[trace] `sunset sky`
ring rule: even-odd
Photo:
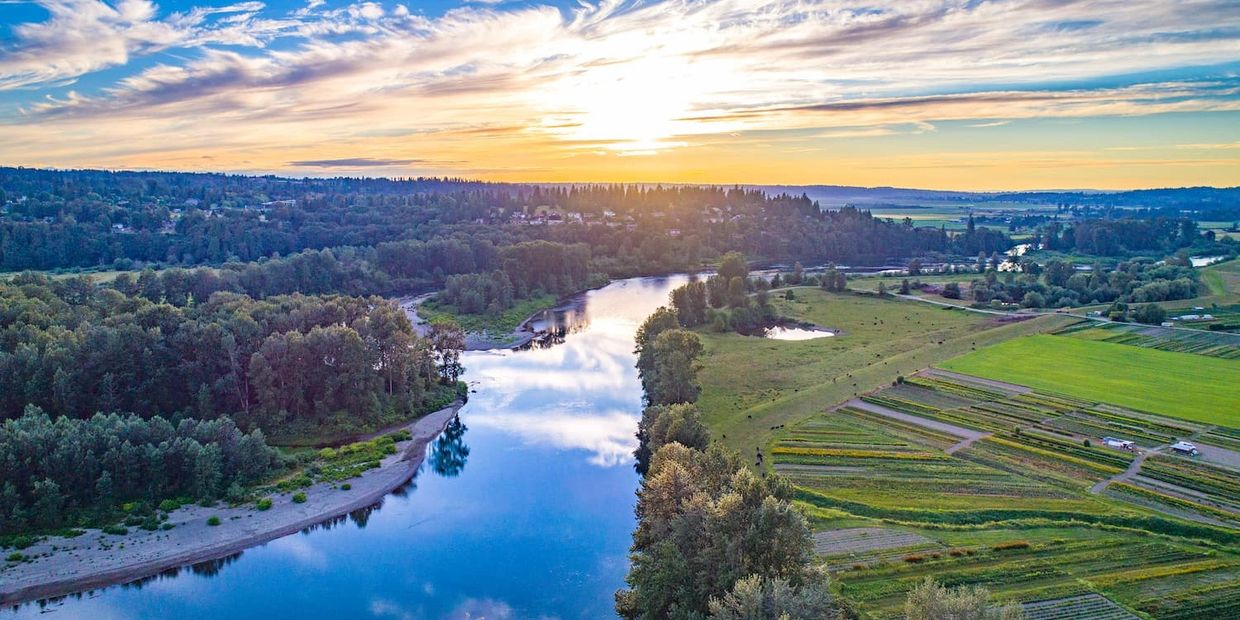
[[[1113,188],[1240,184],[1240,1],[933,1],[929,0],[646,2],[335,2],[328,0],[219,3],[191,0],[0,0],[0,165],[200,170],[301,175],[442,175],[513,181],[618,181],[879,185],[955,189]]]

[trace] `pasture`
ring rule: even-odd
[[[747,455],[767,446],[776,427],[814,416],[829,406],[890,383],[898,376],[911,374],[936,363],[1003,340],[1060,328],[1072,320],[1050,316],[1005,324],[987,316],[913,302],[802,287],[793,289],[794,301],[772,294],[772,304],[785,316],[841,331],[837,337],[798,341],[784,341],[699,330],[705,349],[699,379],[703,389],[698,405],[717,439]]]
[[[1135,409],[1194,421],[1240,428],[1240,360],[1224,359],[1061,336],[1038,335],[1005,342],[938,364],[948,370],[1024,385],[1044,391],[1119,405]]]

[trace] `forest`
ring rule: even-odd
[[[162,417],[142,418],[133,414],[96,414],[86,419],[52,418],[32,404],[21,417],[4,420],[0,429],[0,536],[33,529],[44,531],[112,518],[121,504],[141,501],[153,505],[169,498],[215,499],[241,497],[247,487],[262,480],[282,462],[276,450],[267,446],[262,431],[243,432],[227,417],[205,420],[185,418],[175,424]],[[151,530],[163,525],[153,518],[140,524]]]
[[[418,338],[400,309],[382,298],[295,294],[258,300],[239,293],[217,291],[205,297],[171,294],[168,272],[149,278],[148,287],[104,286],[84,277],[57,280],[31,273],[0,283],[0,399],[0,418],[15,418],[32,404],[51,415],[85,419],[98,412],[131,412],[145,419],[164,414],[174,420],[232,415],[244,429],[262,429],[271,437],[350,432],[409,417],[454,397],[454,386],[442,386],[432,342]]]
[[[293,179],[181,173],[77,171],[51,171],[5,168],[0,169],[0,270],[48,269],[220,266],[276,258],[311,250],[332,250],[337,257],[356,251],[390,277],[386,284],[442,285],[445,276],[493,269],[473,245],[485,241],[498,248],[536,239],[591,247],[594,271],[617,276],[689,268],[732,248],[769,259],[872,264],[928,252],[1004,251],[1011,243],[1001,232],[984,229],[954,238],[941,229],[919,228],[878,219],[859,209],[823,210],[806,196],[774,195],[743,188],[623,185],[530,185],[490,184],[448,179]],[[420,248],[384,244],[420,241],[428,244],[454,238],[471,248],[472,267],[460,253],[435,263],[403,259]],[[414,272],[402,271],[397,265],[413,266]]]

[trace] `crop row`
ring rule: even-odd
[[[1209,495],[1213,499],[1217,499],[1240,508],[1240,478],[1234,472],[1197,462],[1184,462],[1174,457],[1156,457],[1146,461],[1142,468],[1141,476],[1169,483]]]
[[[961,397],[973,401],[989,401],[1005,399],[1009,396],[1005,393],[986,389],[940,378],[922,376],[907,379],[906,383],[916,386]]]
[[[1219,333],[1185,332],[1154,328],[1112,324],[1074,332],[1068,335],[1079,338],[1175,352],[1189,353],[1227,359],[1240,359],[1240,339],[1233,334]]]

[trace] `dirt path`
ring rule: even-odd
[[[852,399],[840,407],[851,407],[941,432],[963,438],[964,440],[948,448],[946,452],[950,454],[967,447],[979,440],[991,435],[991,433],[969,429],[897,411],[859,399]]]
[[[176,525],[172,530],[149,532],[134,527],[126,536],[108,536],[95,529],[75,538],[51,537],[22,551],[30,557],[51,554],[0,571],[0,605],[10,605],[133,581],[173,568],[228,556],[380,502],[387,494],[409,481],[419,471],[429,444],[457,414],[462,402],[422,417],[407,426],[413,437],[400,445],[401,451],[384,459],[380,466],[348,481],[353,488],[346,491],[326,482],[304,489],[308,501],[299,504],[291,501],[291,494],[272,495],[273,505],[269,510],[258,512],[252,503],[234,508],[190,506],[173,511],[168,522]],[[220,526],[209,526],[206,520],[214,515],[220,518]]]
[[[1098,482],[1090,489],[1091,493],[1101,493],[1111,484],[1117,482],[1126,482],[1130,480],[1138,474],[1143,463],[1150,456],[1170,446],[1170,444],[1155,447],[1136,456],[1124,472]]]

